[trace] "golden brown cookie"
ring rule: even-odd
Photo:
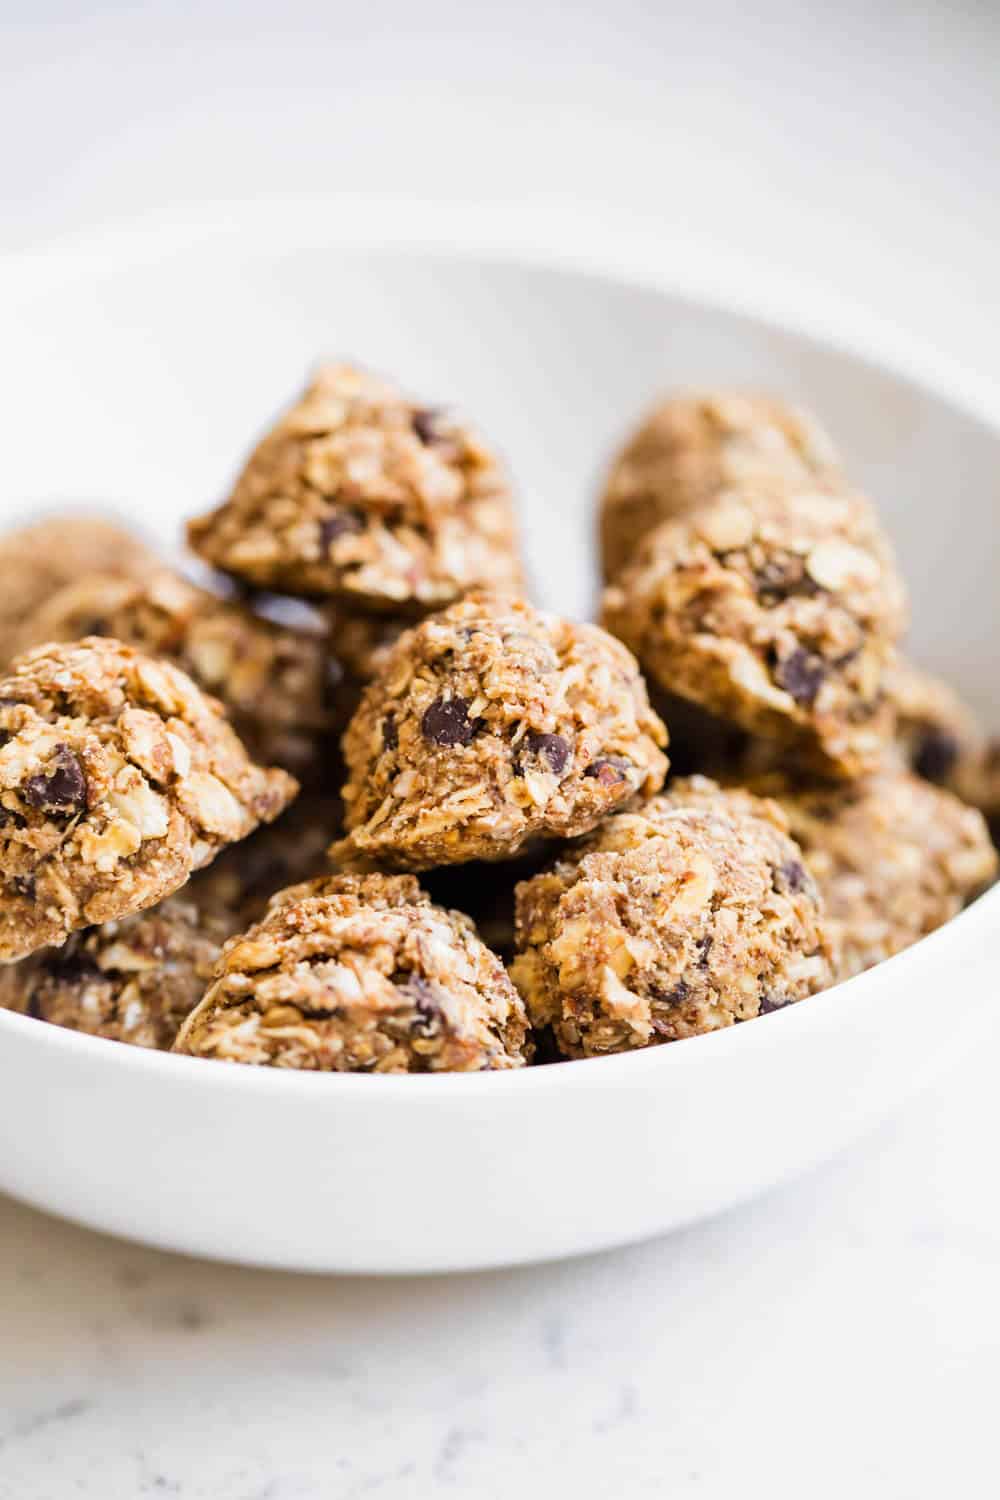
[[[981,814],[948,793],[907,772],[891,768],[851,783],[808,783],[775,772],[752,781],[752,790],[776,798],[788,819],[790,829],[820,890],[840,955],[839,980],[871,967],[898,952],[949,920],[997,876],[997,857]]]
[[[791,746],[835,774],[856,775],[876,765],[891,741],[893,724],[884,689],[906,614],[905,595],[890,547],[867,501],[854,495],[766,494],[748,491],[719,497],[686,519],[665,523],[646,537],[633,561],[604,593],[603,623],[632,649],[660,689],[692,700],[750,732]]]
[[[204,993],[224,942],[234,930],[232,922],[198,907],[185,891],[144,912],[73,933],[62,947],[45,948],[16,963],[0,966],[0,1006],[73,1030],[139,1046],[169,1050],[182,1021]]]
[[[623,646],[595,625],[576,625],[511,599],[475,595],[405,632],[389,655],[380,678],[370,685],[343,741],[349,777],[343,793],[352,852],[401,868],[422,869],[444,864],[511,858],[537,838],[569,837],[586,832],[610,811],[661,786],[667,764],[661,750],[667,735],[651,709],[635,660]]]
[[[523,580],[510,487],[497,458],[470,429],[445,411],[413,404],[387,383],[350,365],[322,366],[304,393],[254,449],[229,498],[216,511],[189,524],[190,545],[214,566],[253,585],[293,594],[335,597],[384,611],[419,613],[448,603],[470,587],[518,588]]]
[[[0,535],[0,667],[6,664],[14,655],[39,641],[24,641],[22,626],[56,591],[94,572],[121,578],[140,578],[161,565],[158,559],[139,539],[102,516],[72,512],[45,518]]]
[[[832,982],[834,955],[818,891],[777,807],[742,791],[728,792],[697,776],[629,812],[610,817],[594,833],[567,849],[553,867],[517,887],[517,955],[510,971],[536,1028],[551,1028],[560,1051],[568,1057],[592,1056],[671,1041],[743,1021],[811,995]]]
[[[124,641],[151,656],[167,659],[221,700],[235,729],[254,758],[321,781],[334,730],[345,723],[358,695],[341,702],[341,675],[323,630],[294,629],[261,617],[240,600],[220,598],[168,570],[159,569],[140,581],[89,573],[58,591],[24,622],[21,632],[21,650],[48,641],[73,641],[88,635],[108,636]]]
[[[42,647],[16,659],[0,686],[0,961],[15,960],[45,945],[62,943],[73,930],[123,917],[158,903],[221,850],[276,816],[295,794],[297,784],[281,770],[264,770],[252,762],[218,707],[183,673],[111,639],[92,637],[80,642]]]
[[[344,1072],[429,1072],[509,1069],[523,1065],[526,1024],[523,1006],[499,959],[482,944],[468,919],[433,905],[411,877],[328,877],[276,897],[265,920],[225,946],[212,986],[180,1031],[175,1050],[193,1055],[275,1067]]]
[[[611,580],[630,559],[641,539],[662,521],[685,516],[722,491],[747,486],[816,489],[840,488],[842,481],[838,458],[829,437],[809,414],[761,394],[718,393],[677,397],[660,402],[647,416],[612,464],[601,503],[600,534],[605,577]]]

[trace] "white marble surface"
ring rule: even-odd
[[[686,1496],[722,1500],[743,1494],[840,1500],[847,1495],[893,1500],[996,1494],[995,1404],[1000,1353],[1000,1226],[993,1166],[1000,1114],[995,1081],[999,1025],[949,1078],[853,1155],[750,1207],[673,1238],[572,1263],[511,1272],[416,1280],[309,1278],[234,1269],[147,1252],[51,1221],[10,1202],[0,1205],[0,1492],[11,1500],[177,1496],[187,1500],[314,1500],[462,1495]]]
[[[900,1500],[996,1494],[995,1395],[1000,1374],[1000,1205],[995,1187],[1000,1021],[978,1037],[945,1079],[849,1157],[747,1209],[669,1240],[558,1267],[424,1281],[306,1279],[199,1264],[115,1243],[0,1201],[0,1495],[5,1500],[129,1500],[142,1494],[226,1500],[529,1494],[826,1497]],[[914,329],[971,368],[996,375],[1000,27],[987,4],[762,5],[752,29],[737,5],[691,8],[629,0],[571,8],[542,0],[487,7],[442,0],[317,4],[221,3],[76,6],[64,0],[7,5],[0,90],[0,248],[22,249],[112,218],[176,212],[267,192],[388,191],[498,200],[520,215],[541,201],[605,202],[608,213],[691,245],[725,237],[741,246],[748,277],[778,268]],[[555,1168],[539,1142],[539,1170]]]

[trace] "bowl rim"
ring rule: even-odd
[[[236,239],[243,260],[318,250],[372,257],[470,261],[529,273],[543,271],[688,302],[775,329],[900,380],[982,424],[1000,443],[1000,381],[981,375],[866,307],[804,278],[747,266],[725,248],[704,240],[693,254],[691,236],[665,244],[661,225],[638,228],[633,220],[610,228],[593,208],[562,204],[528,217],[495,200],[477,204],[422,200],[402,206],[398,195],[333,194],[325,198],[273,197],[195,211],[190,218],[126,218],[0,257],[0,299],[17,303],[120,268],[137,269]],[[772,1046],[780,1024],[787,1038],[833,1006],[872,1006],[871,991],[888,980],[904,983],[906,969],[949,943],[986,937],[1000,913],[1000,883],[943,925],[876,967],[746,1025],[736,1025],[664,1045],[563,1064],[489,1072],[406,1075],[330,1073],[245,1066],[119,1044],[0,1009],[0,1040],[6,1034],[80,1059],[81,1065],[124,1066],[192,1085],[199,1077],[214,1090],[319,1091],[318,1098],[341,1098],[353,1091],[427,1092],[457,1100],[535,1088],[618,1087],[639,1072],[725,1060],[733,1048]],[[290,245],[286,225],[296,225],[296,244]]]

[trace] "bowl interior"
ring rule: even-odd
[[[5,525],[52,505],[98,503],[126,514],[176,546],[179,520],[218,499],[251,442],[320,356],[350,355],[397,377],[424,400],[459,404],[505,452],[518,483],[538,596],[547,604],[582,617],[592,612],[595,595],[592,500],[606,459],[648,402],[662,389],[740,383],[770,389],[815,407],[833,433],[858,481],[878,498],[901,553],[913,596],[913,649],[923,663],[943,671],[987,713],[994,709],[991,663],[1000,471],[1000,438],[943,398],[875,365],[762,322],[644,287],[577,272],[489,259],[418,252],[259,248],[233,238],[138,263],[92,267],[21,297],[5,327],[0,398],[6,413],[0,520]]]

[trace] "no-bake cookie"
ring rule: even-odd
[[[534,1027],[551,1029],[561,1053],[569,1057],[583,1057],[653,1045],[721,1028],[774,1010],[819,991],[831,980],[833,952],[816,886],[776,806],[739,791],[727,793],[705,778],[692,778],[635,810],[612,816],[591,835],[566,851],[551,869],[520,885],[517,891],[517,956],[511,970]]]
[[[893,724],[884,684],[906,616],[905,595],[890,548],[868,502],[853,495],[776,494],[746,491],[719,497],[685,520],[666,522],[646,537],[632,562],[604,595],[603,623],[629,645],[659,688],[692,700],[749,731],[797,748],[837,774],[856,775],[878,763],[892,737]]]
[[[74,513],[50,516],[0,536],[0,576],[4,582],[0,595],[0,666],[4,666],[19,651],[39,642],[23,640],[22,626],[54,593],[77,579],[96,572],[123,578],[141,578],[160,565],[154,554],[136,537],[100,515]]]
[[[469,919],[431,904],[412,877],[330,877],[276,897],[265,920],[224,947],[214,982],[180,1031],[175,1050],[203,1057],[288,1068],[348,1072],[418,1072],[499,1070],[523,1066],[526,1023],[523,1005],[498,958],[481,943]]]
[[[997,857],[981,813],[913,774],[890,767],[865,779],[824,785],[798,781],[776,772],[755,779],[752,790],[777,799],[822,895],[839,954],[837,979],[847,978],[886,959],[946,922],[997,876]]]
[[[349,776],[343,795],[352,851],[404,869],[512,857],[535,839],[579,835],[639,793],[652,794],[663,783],[665,730],[650,708],[642,679],[631,653],[597,626],[572,624],[515,600],[477,596],[462,601],[404,634],[388,656],[381,677],[370,685],[343,741]]]
[[[233,924],[218,914],[200,909],[184,892],[147,911],[71,934],[64,946],[44,949],[15,964],[0,965],[0,1006],[74,1030],[143,1047],[169,1050],[185,1017],[204,994],[225,940],[234,932]]]
[[[16,659],[0,686],[0,961],[15,960],[45,945],[62,943],[72,930],[120,918],[161,901],[222,849],[276,816],[295,794],[296,782],[280,770],[265,770],[252,763],[217,705],[184,674],[166,662],[155,661],[115,640],[93,637],[80,642],[42,647]]]
[[[73,641],[92,634],[117,638],[148,654],[171,661],[222,702],[238,734],[254,758],[316,779],[322,776],[329,738],[344,716],[347,705],[338,703],[342,673],[331,656],[328,639],[321,630],[291,629],[261,617],[239,601],[221,598],[162,568],[139,582],[100,574],[84,576],[60,590],[24,622],[21,633],[23,649],[48,641]]]
[[[253,585],[294,594],[333,596],[371,607],[420,613],[447,603],[474,586],[518,588],[522,581],[513,503],[507,478],[495,455],[470,429],[444,410],[413,404],[387,383],[351,365],[322,366],[303,395],[258,444],[225,504],[189,525],[190,545],[213,565]]]
[[[644,536],[662,521],[684,516],[726,489],[775,485],[803,489],[838,489],[842,482],[837,454],[829,437],[809,414],[766,396],[732,393],[719,393],[672,398],[661,403],[650,412],[613,463],[601,502],[600,531],[603,565],[609,580],[625,565]]]

